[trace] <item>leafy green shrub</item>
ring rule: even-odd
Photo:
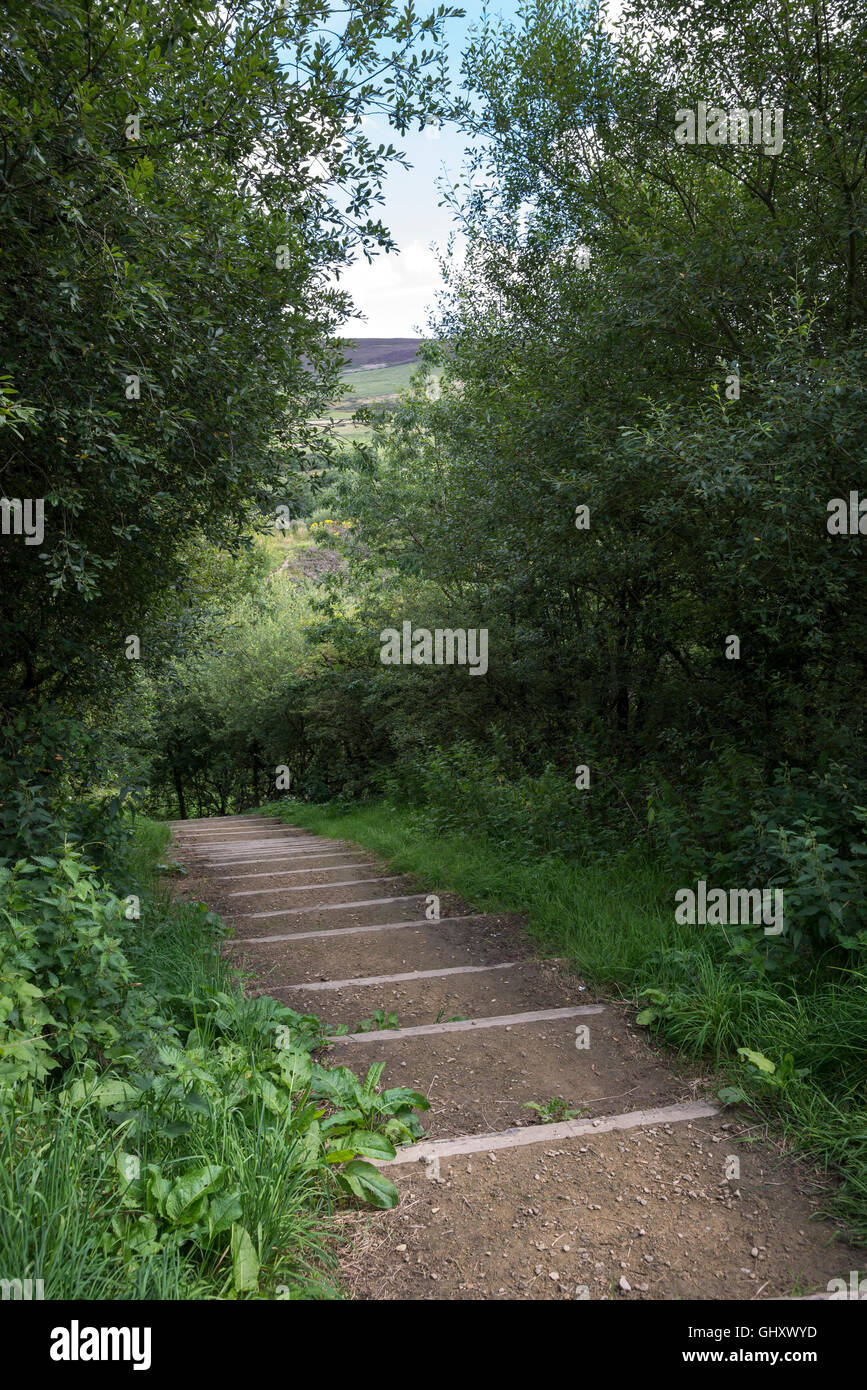
[[[142,794],[138,783],[119,778],[107,760],[101,739],[79,720],[47,706],[37,711],[18,712],[2,725],[0,739],[0,862],[41,854],[54,854],[67,844],[76,844],[98,867],[117,869],[123,865],[133,826],[128,812]],[[93,791],[104,780],[106,790]]]
[[[766,778],[757,760],[725,751],[706,769],[694,793],[660,782],[647,802],[653,842],[670,857],[673,875],[688,879],[703,878],[717,888],[760,887],[783,889],[785,909],[784,932],[779,936],[757,936],[755,927],[729,926],[726,933],[732,953],[753,971],[777,971],[810,962],[828,952],[867,952],[867,779],[859,772],[831,761],[822,771],[780,767]]]
[[[118,1047],[127,1048],[132,1030],[140,1032],[148,1017],[157,1013],[154,999],[133,991],[134,978],[122,949],[125,905],[97,879],[78,851],[69,850],[58,858],[42,856],[0,868],[0,1092],[26,1077],[39,1081],[52,1069],[96,1054],[110,1059]]]
[[[383,781],[386,792],[397,804],[417,806],[420,819],[434,834],[470,828],[492,840],[509,846],[520,861],[531,862],[555,846],[562,855],[599,857],[628,847],[645,829],[633,810],[633,800],[640,805],[627,773],[616,774],[605,760],[595,760],[589,765],[593,792],[577,790],[571,777],[549,762],[538,776],[516,768],[502,746],[493,751],[477,743],[457,742],[446,748],[440,746],[399,764]]]

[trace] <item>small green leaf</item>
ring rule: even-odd
[[[213,1196],[209,1202],[206,1214],[209,1235],[213,1236],[227,1229],[241,1218],[242,1210],[238,1190]]]
[[[205,1194],[213,1191],[224,1175],[223,1167],[213,1164],[208,1164],[201,1168],[185,1174],[173,1184],[171,1193],[166,1202],[166,1216],[173,1221],[181,1221],[190,1208]]]
[[[361,1161],[352,1161],[342,1169],[339,1176],[355,1196],[381,1209],[389,1209],[398,1205],[399,1195],[393,1183],[385,1177],[371,1164]]]
[[[717,1092],[718,1099],[725,1105],[729,1105],[741,1103],[749,1100],[747,1095],[740,1087],[723,1087]]]
[[[257,1291],[260,1262],[252,1240],[246,1229],[239,1225],[232,1225],[231,1245],[233,1272],[233,1284],[236,1291]]]
[[[758,1069],[764,1073],[773,1074],[776,1070],[776,1065],[763,1054],[751,1050],[746,1048],[737,1048],[738,1055],[752,1063]]]
[[[211,1106],[206,1096],[194,1089],[185,1094],[184,1099],[184,1104],[188,1109],[206,1116],[210,1116],[211,1112]]]

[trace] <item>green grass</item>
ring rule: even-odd
[[[0,1106],[0,1268],[5,1278],[42,1278],[46,1299],[195,1299],[213,1294],[212,1281],[198,1273],[195,1263],[175,1246],[139,1261],[121,1240],[111,1240],[112,1223],[117,1220],[119,1207],[110,1133],[103,1113],[96,1104],[72,1111],[47,1099],[40,1107],[23,1114]]]
[[[342,379],[345,384],[352,387],[354,401],[372,402],[395,396],[409,385],[412,375],[418,368],[416,361],[388,366],[349,370],[344,373]]]
[[[543,952],[566,957],[586,979],[645,1006],[653,989],[653,1029],[664,1043],[688,1057],[713,1062],[727,1082],[742,1089],[754,1111],[769,1121],[790,1147],[840,1179],[830,1209],[845,1222],[854,1240],[867,1242],[867,975],[853,971],[818,972],[794,980],[752,976],[724,953],[719,940],[673,922],[673,885],[664,867],[635,854],[576,864],[554,855],[538,858],[522,843],[499,843],[475,829],[436,834],[414,809],[375,800],[347,810],[346,804],[316,805],[286,799],[261,809],[317,833],[352,840],[380,854],[395,870],[413,874],[428,891],[456,891],[477,911],[526,913],[529,930]],[[737,1052],[746,1047],[771,1059],[776,1070],[767,1076]]]
[[[159,888],[156,865],[163,859],[171,838],[171,831],[167,823],[140,816],[137,821],[136,830],[131,849],[131,866],[133,875],[139,880],[143,880],[155,891]]]

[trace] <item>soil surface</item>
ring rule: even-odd
[[[829,1225],[813,1222],[823,1191],[800,1166],[784,1161],[766,1145],[741,1142],[753,1136],[734,1123],[705,1120],[558,1144],[463,1157],[441,1163],[439,1181],[427,1178],[420,1163],[401,1180],[401,1205],[367,1226],[364,1260],[353,1264],[352,1291],[356,1298],[396,1299],[751,1299],[782,1298],[822,1289],[848,1265],[850,1254]],[[740,1156],[741,1176],[736,1184],[724,1179],[728,1156]]]

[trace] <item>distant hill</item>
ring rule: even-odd
[[[414,363],[419,349],[424,340],[419,338],[371,338],[348,339],[344,347],[346,362],[345,372],[365,370],[377,367],[390,367]]]
[[[371,337],[340,341],[346,358],[342,375],[345,391],[328,412],[337,438],[359,441],[372,437],[370,426],[353,420],[352,416],[361,407],[387,409],[397,402],[400,392],[408,387],[417,363],[418,350],[426,340],[419,338],[391,338]]]

